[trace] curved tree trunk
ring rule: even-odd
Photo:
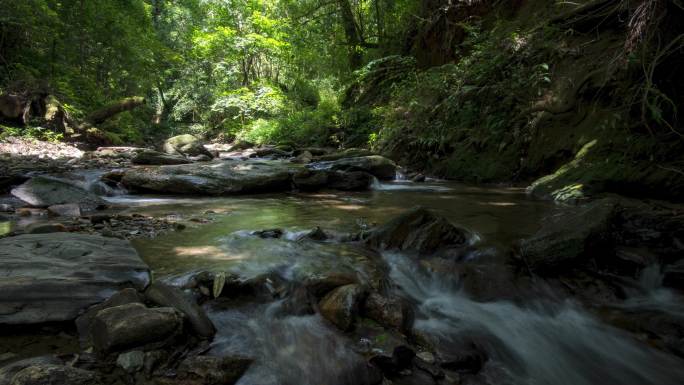
[[[87,119],[91,124],[99,124],[104,122],[114,116],[125,111],[129,111],[146,104],[145,98],[141,97],[130,97],[119,101],[92,113]]]

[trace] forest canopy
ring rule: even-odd
[[[4,92],[38,93],[55,95],[72,116],[81,117],[114,101],[133,96],[145,97],[146,108],[121,114],[101,127],[113,138],[126,142],[140,142],[150,135],[167,135],[178,132],[222,135],[260,142],[283,140],[326,141],[339,125],[338,94],[345,81],[362,65],[392,50],[403,31],[397,29],[420,2],[411,0],[304,0],[123,0],[101,1],[67,0],[3,0],[0,9],[0,86]]]

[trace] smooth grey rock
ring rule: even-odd
[[[53,356],[41,356],[39,357],[34,357],[13,362],[4,366],[0,367],[0,385],[9,385],[16,374],[22,370],[31,366],[40,365],[58,365],[62,362]]]
[[[33,206],[38,207],[45,207],[72,203],[76,203],[84,210],[92,210],[105,205],[104,201],[94,194],[75,186],[60,180],[44,177],[34,177],[11,191],[12,195]]]
[[[90,326],[90,334],[95,348],[99,353],[104,354],[120,351],[135,347],[140,347],[152,343],[161,342],[181,332],[183,318],[179,312],[172,308],[148,308],[138,303],[131,303],[101,310],[95,316]]]
[[[163,153],[157,151],[151,150],[145,150],[135,155],[131,160],[132,163],[138,165],[175,165],[192,163],[193,161],[182,156],[178,155],[174,155]]]
[[[73,321],[81,311],[92,305],[102,302],[124,287],[131,287],[142,290],[148,285],[150,277],[149,268],[140,258],[128,241],[91,235],[66,233],[22,235],[0,239],[0,324],[31,324],[58,321]]]
[[[340,171],[361,171],[366,172],[382,180],[391,180],[395,178],[397,166],[393,161],[384,157],[377,155],[372,155],[368,156],[362,156],[350,158],[344,158],[337,160],[313,163],[308,166],[313,169]]]
[[[90,326],[98,312],[105,309],[132,303],[144,303],[144,298],[138,292],[138,291],[132,288],[126,288],[116,293],[102,303],[90,307],[87,311],[77,318],[75,322],[81,339],[82,346],[87,347],[91,346]]]
[[[160,306],[173,307],[185,315],[195,331],[199,335],[206,338],[210,338],[215,334],[216,330],[212,322],[207,315],[203,308],[199,306],[196,302],[184,294],[180,289],[166,284],[162,282],[156,281],[151,284],[145,293],[146,298],[150,301]]]
[[[265,192],[282,192],[291,190],[291,184],[292,174],[301,167],[289,163],[273,161],[221,161],[223,162],[172,166],[145,167],[128,170],[122,178],[122,184],[130,189],[162,193],[208,195],[220,195],[241,194]]]
[[[60,223],[42,222],[38,222],[30,224],[24,229],[25,233],[30,234],[45,234],[52,233],[67,232],[68,230],[65,225]]]
[[[123,353],[119,355],[116,362],[118,366],[124,370],[129,373],[134,373],[142,369],[144,365],[145,357],[145,353],[141,351],[130,351],[132,352]]]
[[[231,385],[236,383],[247,370],[254,360],[243,357],[232,357],[196,356],[184,360],[179,366],[178,371],[179,377],[184,380],[195,380],[198,382],[189,382],[191,383]]]
[[[72,218],[81,216],[81,210],[79,204],[75,203],[70,203],[68,204],[56,205],[50,206],[46,209],[48,210],[48,215],[59,217],[72,217]]]

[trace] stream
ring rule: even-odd
[[[246,197],[202,198],[119,195],[107,198],[110,202],[126,206],[128,212],[160,216],[205,215],[211,222],[154,239],[136,239],[133,244],[158,277],[181,284],[192,273],[206,270],[231,272],[247,278],[273,272],[285,279],[294,279],[321,271],[354,271],[362,275],[369,274],[354,247],[337,242],[301,243],[295,241],[300,235],[317,226],[339,232],[355,232],[383,223],[413,206],[421,205],[436,211],[473,232],[473,244],[484,254],[505,253],[517,240],[531,235],[541,226],[543,217],[557,209],[553,204],[529,199],[521,189],[476,187],[437,182],[424,183],[376,183],[371,192],[270,195]],[[627,333],[603,323],[592,313],[573,301],[532,300],[524,305],[501,301],[481,303],[471,300],[448,279],[428,273],[413,259],[399,253],[385,253],[382,257],[389,267],[392,283],[416,305],[415,328],[443,346],[455,345],[462,335],[484,335],[489,358],[478,379],[466,383],[562,385],[615,384],[634,385],[674,385],[684,383],[684,360],[652,348]],[[208,313],[219,330],[209,352],[214,355],[239,354],[255,357],[256,361],[237,384],[243,385],[312,385],[316,384],[345,385],[365,384],[370,381],[362,354],[368,342],[339,332],[318,315],[282,316],[279,311],[283,301],[266,303],[236,303],[206,306]],[[682,312],[681,298],[659,286],[657,273],[646,272],[642,280],[647,287],[623,304],[637,308],[657,307],[675,312]],[[275,228],[286,231],[280,239],[264,239],[250,235],[252,231]]]

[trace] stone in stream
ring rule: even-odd
[[[204,144],[201,140],[194,136],[189,134],[184,134],[167,139],[163,145],[163,151],[168,154],[173,155],[178,155],[188,157],[203,155],[213,158],[213,155],[204,146]]]
[[[138,291],[132,288],[126,288],[116,293],[105,301],[101,303],[88,308],[86,312],[79,316],[75,321],[80,337],[82,345],[85,347],[91,346],[92,344],[90,333],[90,327],[96,315],[102,310],[113,307],[134,303],[142,304],[145,300]]]
[[[582,262],[595,254],[607,260],[612,252],[612,247],[609,233],[611,226],[611,222],[615,216],[617,204],[613,199],[604,199],[582,206],[574,207],[546,220],[541,229],[532,237],[522,241],[520,250],[522,258],[532,271],[545,272],[561,269],[571,263]]]
[[[236,383],[247,370],[253,361],[252,359],[238,356],[217,357],[211,356],[197,356],[185,359],[179,366],[178,371],[178,375],[180,382],[176,382],[177,384],[198,385],[231,385]]]
[[[320,314],[342,331],[348,331],[352,329],[356,317],[359,311],[359,307],[362,299],[365,293],[364,289],[360,285],[352,284],[339,287],[326,295],[319,303]]]
[[[391,160],[378,155],[372,155],[368,156],[362,156],[342,159],[324,162],[319,162],[308,165],[311,169],[338,171],[360,171],[368,173],[376,177],[381,180],[391,180],[395,178],[396,174],[397,165]]]
[[[105,202],[96,195],[85,190],[63,181],[46,177],[34,177],[11,191],[12,195],[35,207],[47,207],[57,205],[76,203],[84,210],[94,210],[101,207],[106,206]]]
[[[136,165],[175,165],[192,163],[193,161],[189,159],[179,155],[174,155],[163,153],[157,151],[151,150],[146,150],[137,153],[131,160],[132,163]]]
[[[375,249],[397,250],[418,252],[420,254],[431,254],[443,249],[456,248],[462,248],[466,246],[471,235],[468,231],[453,224],[449,220],[422,207],[417,207],[399,216],[385,224],[373,230],[365,236],[366,244]]]
[[[667,287],[674,288],[682,290],[684,289],[684,259],[666,267],[664,270],[663,285]]]
[[[130,287],[143,290],[149,282],[149,268],[140,258],[129,242],[116,239],[90,235],[67,233],[51,233],[23,235],[0,239],[0,324],[33,324],[74,320],[80,312],[92,305],[103,302],[121,288]]]
[[[243,194],[266,192],[285,192],[291,190],[292,174],[300,167],[290,163],[270,161],[227,161],[217,163],[205,163],[186,165],[147,167],[131,169],[126,171],[122,179],[122,183],[125,187],[135,190],[179,194],[218,195]]]
[[[60,223],[44,222],[38,222],[34,223],[28,225],[24,230],[25,233],[30,234],[45,234],[63,232],[69,232],[66,226]]]
[[[367,297],[363,305],[363,313],[366,317],[375,321],[381,325],[388,328],[392,328],[399,331],[409,331],[413,325],[414,315],[412,309],[406,301],[399,297],[391,295],[382,295],[377,292],[372,292]]]
[[[75,203],[71,203],[69,204],[55,205],[47,207],[48,215],[52,216],[61,217],[67,217],[76,218],[81,216],[81,210],[79,204]]]
[[[198,306],[196,302],[189,298],[179,289],[155,280],[145,292],[145,297],[150,301],[161,306],[173,307],[185,315],[195,332],[200,336],[206,338],[210,338],[215,334],[216,330],[213,324],[202,307]]]
[[[98,385],[103,383],[97,373],[60,364],[37,364],[28,366],[14,374],[7,383],[9,385]],[[0,380],[1,385],[3,380]]]
[[[183,321],[183,315],[175,309],[170,307],[158,308],[148,308],[139,303],[131,303],[101,310],[94,317],[90,325],[90,334],[95,350],[104,355],[114,352],[156,343],[163,343],[167,340],[181,333]]]
[[[329,178],[329,174],[327,171],[319,170],[314,170],[302,169],[293,175],[293,183],[298,190],[305,191],[316,191],[325,188],[328,184]]]
[[[341,171],[333,171],[329,173],[328,178],[329,182],[327,187],[338,190],[345,191],[365,191],[369,189],[373,181],[373,176],[367,172],[363,171],[349,171],[345,172]]]
[[[143,368],[145,359],[145,353],[136,349],[135,351],[126,352],[119,355],[116,362],[118,366],[124,370],[129,373],[134,373],[141,370]]]

